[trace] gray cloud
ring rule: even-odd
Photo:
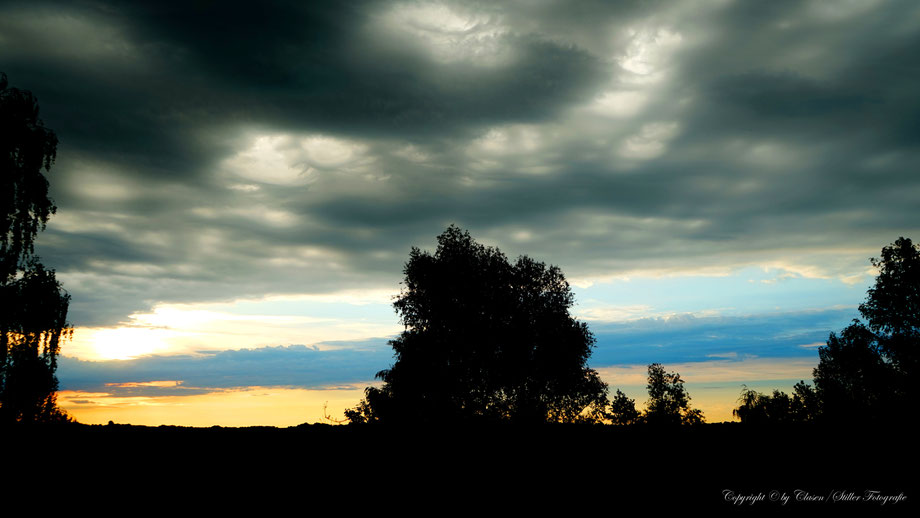
[[[751,263],[752,256],[806,263],[834,276],[864,271],[867,256],[900,235],[917,234],[918,154],[920,68],[912,64],[920,45],[920,8],[910,1],[830,7],[820,2],[564,2],[506,7],[474,2],[400,3],[379,1],[318,8],[287,4],[255,8],[243,3],[208,4],[7,2],[0,9],[0,63],[14,86],[31,90],[39,97],[44,121],[60,136],[59,160],[49,176],[59,211],[36,244],[73,296],[71,318],[77,325],[109,325],[158,302],[226,300],[275,293],[317,293],[364,287],[396,288],[410,246],[429,246],[448,223],[456,222],[511,254],[523,253],[561,265],[569,277],[602,276],[635,269],[688,269]]]
[[[170,395],[195,395],[223,389],[256,386],[276,386],[306,388],[319,388],[365,382],[373,378],[374,374],[392,364],[392,352],[385,339],[352,342],[335,349],[327,350],[297,345],[221,351],[197,355],[149,356],[131,360],[100,361],[96,362],[64,357],[60,360],[60,389],[92,392],[106,392],[115,396]],[[164,381],[177,382],[166,386],[150,384]]]

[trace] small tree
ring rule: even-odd
[[[615,396],[611,402],[609,413],[609,418],[614,425],[628,425],[637,424],[642,421],[640,412],[635,408],[635,400],[630,398],[624,393],[618,389]]]
[[[71,329],[65,320],[70,298],[56,281],[54,271],[46,269],[34,255],[34,239],[56,209],[48,194],[48,183],[41,169],[49,171],[55,157],[57,138],[39,119],[37,102],[30,92],[8,87],[6,75],[0,73],[0,421],[49,421],[65,417],[55,404],[57,381],[55,374],[61,339],[68,337]]]
[[[703,422],[703,414],[699,409],[690,409],[690,396],[683,387],[684,382],[676,372],[667,373],[661,364],[654,363],[648,366],[648,382],[647,386],[649,397],[644,417],[646,422],[653,425],[665,425],[698,424]]]
[[[438,237],[438,248],[433,255],[413,247],[405,267],[404,290],[393,304],[407,330],[391,342],[396,363],[376,375],[385,382],[382,388],[368,387],[365,400],[346,414],[352,422],[434,422],[474,420],[504,420],[518,422],[601,420],[607,404],[607,388],[595,371],[586,366],[595,340],[585,324],[572,319],[568,311],[574,302],[571,290],[560,269],[522,256],[512,265],[498,249],[477,244],[467,232],[452,225]]]
[[[820,402],[816,390],[810,385],[805,383],[803,379],[794,385],[792,405],[792,412],[795,421],[800,422],[813,421],[819,418],[820,414]]]

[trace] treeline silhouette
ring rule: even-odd
[[[912,419],[911,408],[915,408],[918,402],[916,380],[920,339],[920,247],[907,238],[902,237],[882,249],[881,257],[869,259],[879,273],[858,310],[866,322],[856,319],[838,334],[831,333],[825,346],[819,347],[819,363],[813,372],[814,388],[803,381],[796,383],[792,397],[776,389],[771,396],[747,389],[742,391],[739,407],[734,410],[734,415],[747,424],[803,422],[819,422],[832,424],[883,423],[902,423]]]
[[[560,269],[522,256],[512,265],[499,249],[478,244],[467,231],[451,225],[438,238],[438,249],[432,254],[413,248],[405,268],[404,290],[394,305],[407,329],[391,343],[396,361],[391,367],[376,374],[384,383],[383,387],[367,387],[365,399],[345,413],[349,423],[592,423],[647,424],[664,426],[700,424],[704,422],[702,411],[690,407],[690,398],[678,373],[669,373],[659,364],[648,365],[648,409],[639,413],[633,401],[618,390],[613,403],[608,400],[608,387],[587,364],[596,340],[587,325],[572,318],[568,311],[574,302],[572,292]]]
[[[439,246],[434,254],[413,249],[405,269],[404,291],[394,304],[407,329],[392,343],[395,359],[393,366],[376,374],[384,383],[382,387],[367,387],[365,399],[345,413],[350,424],[447,422],[582,423],[667,427],[704,424],[704,413],[692,407],[679,373],[667,372],[659,362],[648,366],[648,399],[644,410],[618,388],[611,401],[607,387],[587,364],[595,340],[586,325],[573,319],[567,311],[573,303],[570,287],[557,267],[548,267],[525,256],[512,265],[498,249],[479,245],[463,230],[451,225],[438,239]],[[898,421],[916,400],[912,380],[916,373],[918,337],[920,333],[920,248],[904,237],[883,248],[881,257],[870,261],[880,272],[859,311],[868,323],[855,321],[839,334],[831,333],[826,345],[819,349],[820,364],[814,369],[814,386],[800,380],[790,395],[778,390],[766,395],[744,387],[733,415],[746,425],[793,423],[879,422]]]

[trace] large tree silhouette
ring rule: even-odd
[[[819,365],[813,370],[815,389],[802,382],[797,384],[792,398],[777,390],[770,397],[750,390],[741,391],[740,405],[733,413],[745,423],[762,423],[828,421],[834,423],[861,424],[907,420],[919,397],[916,380],[920,339],[920,248],[903,236],[883,249],[880,258],[870,258],[871,264],[880,270],[875,283],[867,292],[867,298],[858,308],[866,323],[856,319],[839,333],[830,333],[826,345],[819,349]]]
[[[880,258],[871,259],[872,265],[879,269],[875,285],[867,291],[867,300],[859,306],[860,314],[868,321],[868,327],[877,337],[879,350],[892,365],[901,381],[912,378],[917,374],[918,360],[920,356],[920,245],[914,245],[910,239],[901,237],[894,243],[883,248]]]
[[[872,265],[879,269],[875,285],[867,291],[867,300],[858,308],[866,323],[856,320],[839,334],[831,333],[826,346],[819,349],[820,361],[814,372],[814,381],[821,404],[822,416],[835,421],[860,419],[866,421],[896,419],[907,414],[904,410],[915,407],[918,395],[915,383],[920,343],[920,248],[903,236],[894,243],[883,248],[880,258],[871,259]]]
[[[819,349],[819,363],[813,372],[815,389],[801,381],[791,398],[778,390],[770,396],[745,389],[739,399],[740,405],[733,413],[744,422],[757,424],[788,422],[825,421],[833,423],[862,424],[908,420],[919,398],[916,380],[920,339],[920,248],[909,239],[903,237],[883,248],[880,258],[870,258],[871,264],[879,270],[875,285],[868,290],[866,299],[858,308],[866,323],[856,319],[839,333],[830,333],[826,345]]]
[[[55,134],[44,126],[40,118],[37,101],[30,92],[8,87],[6,75],[0,72],[0,421],[47,421],[61,419],[64,415],[56,406],[57,381],[55,374],[61,339],[69,335],[70,327],[65,321],[70,298],[56,280],[54,271],[45,268],[34,254],[34,239],[56,209],[48,194],[48,182],[41,170],[49,171],[55,157],[57,141]]]
[[[369,421],[392,422],[456,422],[460,421],[565,422],[602,419],[607,402],[607,388],[594,370],[586,367],[595,339],[585,324],[574,320],[568,312],[574,297],[560,269],[522,256],[512,265],[498,249],[477,244],[467,232],[452,225],[438,237],[438,249],[432,254],[413,248],[404,270],[404,288],[394,305],[407,329],[391,343],[396,363],[376,375],[385,382],[381,388],[368,387],[365,400],[346,414],[352,422]]]

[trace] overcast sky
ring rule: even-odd
[[[336,351],[320,377],[304,366],[302,384],[264,363],[264,379],[240,378],[236,386],[317,386],[370,380],[387,362],[386,338],[401,329],[389,303],[397,292],[410,247],[434,248],[436,235],[455,222],[482,242],[560,266],[576,287],[577,313],[599,335],[595,366],[773,357],[816,359],[816,345],[853,317],[873,278],[868,258],[900,236],[920,237],[920,101],[920,4],[913,1],[689,1],[336,2],[319,9],[306,2],[130,2],[33,0],[0,4],[0,67],[12,85],[35,93],[46,125],[59,135],[58,159],[49,176],[58,211],[37,241],[37,251],[73,297],[69,318],[78,329],[70,360],[58,372],[66,389],[92,389],[65,370],[95,372],[96,389],[125,363],[86,361],[121,357],[146,366],[115,382],[176,380],[163,356],[203,354],[224,365],[236,350],[266,348],[264,358],[290,354],[312,366],[313,346]]]

